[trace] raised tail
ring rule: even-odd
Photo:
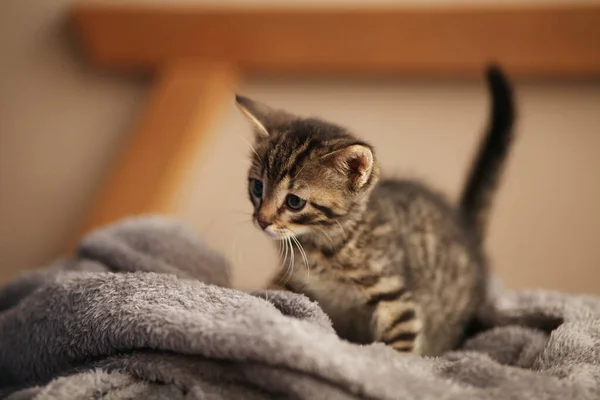
[[[481,142],[479,150],[473,163],[460,200],[459,206],[467,224],[474,229],[479,239],[483,240],[487,226],[487,218],[492,205],[495,192],[501,178],[505,163],[513,137],[513,125],[515,118],[512,89],[510,84],[499,67],[492,66],[487,69],[486,77],[491,99],[491,112],[489,125],[486,135]]]

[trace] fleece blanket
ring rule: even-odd
[[[461,348],[434,359],[398,353],[380,344],[359,346],[337,338],[328,318],[315,303],[303,296],[279,291],[246,293],[229,288],[226,259],[209,249],[193,232],[176,221],[155,217],[129,219],[97,231],[84,238],[75,257],[20,276],[0,290],[0,397],[12,399],[312,399],[558,399],[600,399],[600,298],[536,291],[496,291],[480,311],[480,323],[487,328],[467,339]]]

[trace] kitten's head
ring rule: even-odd
[[[363,211],[369,195],[378,178],[378,171],[372,147],[354,137],[343,128],[317,119],[297,117],[286,112],[274,109],[262,103],[236,95],[236,104],[254,127],[255,137],[248,178],[248,193],[254,208],[253,218],[256,226],[271,236],[282,239],[292,235],[305,235],[337,227],[342,223],[357,216]]]

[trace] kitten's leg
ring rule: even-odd
[[[382,342],[398,351],[419,353],[419,336],[421,329],[421,323],[417,316],[416,308],[414,304],[398,301],[396,302],[381,302],[377,307],[373,316],[372,324],[373,334],[376,341]]]
[[[419,347],[422,324],[418,317],[418,312],[416,304],[411,301],[402,289],[383,292],[372,295],[367,304],[374,307],[371,325],[372,334],[375,341],[383,342],[398,351],[420,353]]]

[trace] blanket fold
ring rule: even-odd
[[[468,339],[461,348],[437,358],[424,358],[410,354],[400,354],[380,344],[361,346],[338,339],[326,314],[314,303],[302,295],[277,291],[246,293],[230,288],[227,261],[181,223],[161,217],[131,218],[92,233],[83,239],[75,257],[19,276],[0,290],[0,397],[14,399],[142,398],[147,399],[360,399],[600,399],[600,299],[590,296],[575,296],[539,291],[498,291],[480,310],[481,323],[490,328]]]

